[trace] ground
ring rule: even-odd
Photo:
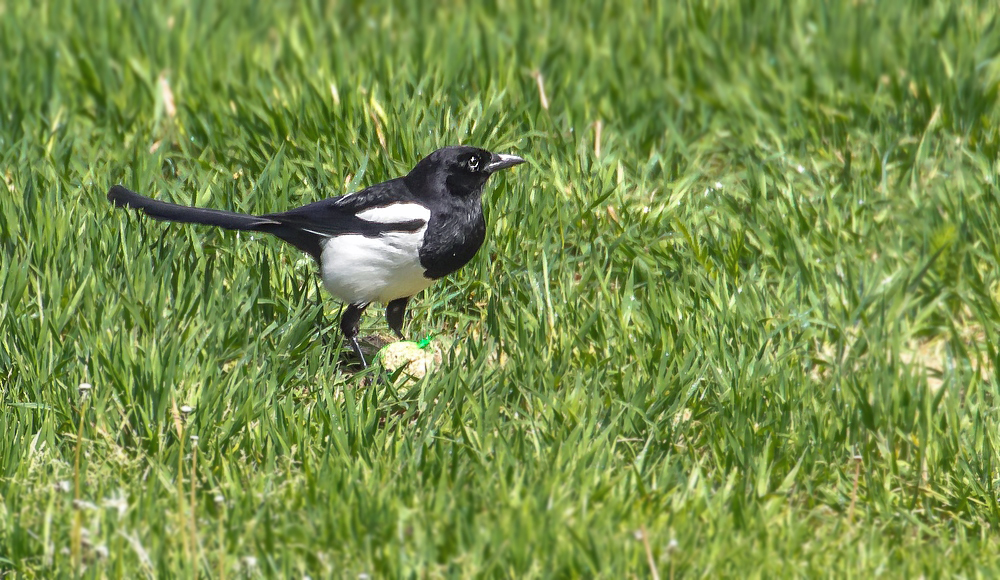
[[[0,577],[470,577],[557,578],[996,577],[1000,571],[998,365],[1000,278],[1000,4],[938,0],[557,2],[548,0],[421,3],[12,0],[0,1],[0,466]],[[154,222],[112,209],[104,194],[116,182],[161,199],[253,213],[280,211],[401,175],[428,151],[459,142],[522,155],[529,162],[492,179],[484,198],[489,239],[472,264],[413,299],[407,338],[437,345],[441,361],[419,381],[376,368],[358,373],[336,328],[340,305],[322,291],[311,259],[265,236]],[[387,336],[385,319],[373,308],[361,322],[364,336]]]

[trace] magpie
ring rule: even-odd
[[[353,193],[316,202],[281,213],[254,215],[180,205],[151,199],[117,184],[109,189],[108,198],[116,207],[136,209],[157,220],[208,225],[233,230],[248,230],[272,234],[316,259],[325,289],[345,303],[339,328],[364,366],[368,365],[357,341],[362,312],[374,301],[386,304],[386,317],[390,328],[401,340],[404,315],[411,297],[469,262],[485,241],[486,227],[481,201],[482,187],[493,173],[525,162],[520,156],[494,153],[471,146],[451,146],[438,149],[418,162],[409,173]]]

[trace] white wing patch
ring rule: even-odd
[[[426,223],[430,218],[430,210],[422,205],[415,203],[395,203],[389,205],[371,208],[357,213],[356,216],[367,221],[388,224],[417,220],[422,220]]]

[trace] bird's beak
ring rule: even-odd
[[[519,156],[507,154],[493,154],[491,161],[487,167],[487,171],[491,173],[517,165],[525,162],[525,160]]]

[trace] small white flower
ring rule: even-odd
[[[72,503],[73,508],[79,510],[96,510],[98,506],[91,502],[85,500],[79,499],[75,499]]]
[[[804,173],[805,169],[801,164],[798,164],[796,167],[797,172],[801,174],[802,173]]]
[[[180,407],[180,411],[184,414],[189,414],[193,412],[193,408],[191,406],[187,405],[183,405]]]
[[[98,559],[107,559],[109,555],[109,551],[106,545],[100,544],[94,547],[94,551]]]
[[[714,185],[715,189],[721,189],[723,186],[721,182],[717,181],[716,181]]]
[[[67,480],[61,480],[55,484],[57,490],[62,492],[67,493],[71,490],[71,483]]]
[[[93,388],[90,383],[83,382],[79,384],[78,389],[78,393],[81,399],[87,400],[91,394]]]
[[[128,506],[128,502],[123,493],[120,491],[113,496],[104,500],[102,503],[103,507],[114,509],[116,510],[119,518],[123,516],[127,510]]]
[[[196,444],[199,440],[199,437],[196,435],[191,435],[190,438],[191,442]]]
[[[218,494],[214,496],[214,502],[217,504],[221,504],[225,501],[224,497],[220,494]]]

